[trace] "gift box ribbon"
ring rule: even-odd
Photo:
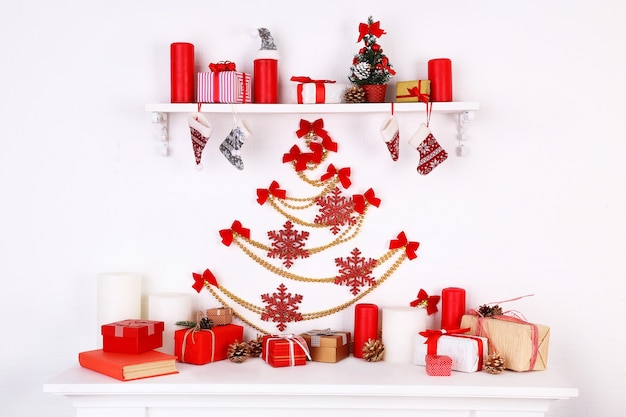
[[[310,354],[305,340],[301,336],[297,336],[292,334],[285,335],[274,335],[267,337],[265,341],[265,345],[263,348],[267,353],[265,359],[266,363],[269,363],[269,345],[271,341],[278,340],[284,340],[289,342],[289,350],[290,366],[296,366],[295,355],[295,346],[296,344],[300,346],[304,352],[308,360],[311,360]]]
[[[155,327],[154,323],[150,321],[140,320],[125,320],[114,323],[114,337],[123,337],[124,333],[124,328],[131,327],[141,327],[148,326],[148,335],[151,335],[155,333]]]
[[[315,103],[324,103],[326,99],[325,94],[325,84],[330,83],[334,83],[337,81],[327,80],[314,80],[309,77],[297,76],[291,76],[291,81],[299,82],[297,89],[297,94],[298,104],[303,104],[303,90],[305,84],[315,84]]]
[[[429,94],[422,94],[421,91],[421,83],[422,79],[417,81],[417,86],[411,88],[407,88],[408,95],[398,95],[397,98],[406,98],[417,97],[419,101],[428,103],[429,101]]]
[[[217,63],[210,63],[209,66],[210,71],[213,72],[218,73],[224,71],[236,71],[236,64],[230,61],[221,61]]]
[[[335,331],[328,328],[321,330],[312,330],[305,333],[307,335],[311,336],[311,345],[314,347],[320,347],[320,340],[321,336],[342,336],[342,346],[348,343],[347,336],[348,332]]]
[[[437,346],[439,338],[444,335],[454,337],[458,337],[475,340],[477,342],[478,354],[478,362],[477,371],[481,371],[483,364],[483,351],[484,349],[482,340],[480,338],[463,335],[471,330],[470,328],[462,328],[464,329],[446,330],[428,330],[418,333],[426,338],[426,341],[424,342],[427,346],[427,355],[437,355]]]

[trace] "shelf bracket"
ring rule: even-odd
[[[469,153],[469,149],[465,145],[467,128],[470,122],[474,120],[474,111],[469,110],[458,113],[458,121],[459,133],[458,137],[457,156],[467,156]]]
[[[164,157],[168,155],[169,151],[168,113],[164,112],[152,112],[152,122],[154,127],[155,133],[154,133],[157,140],[156,150],[159,155]]]

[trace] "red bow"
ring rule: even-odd
[[[326,150],[330,151],[337,152],[338,146],[336,142],[335,143],[324,128],[324,123],[323,119],[317,119],[312,123],[306,120],[302,119],[300,121],[300,129],[296,130],[296,134],[300,139],[307,134],[312,132],[313,133],[322,140],[322,145]]]
[[[235,232],[245,238],[250,239],[250,230],[246,228],[243,228],[241,223],[237,220],[235,220],[232,225],[230,229],[223,229],[218,232],[222,238],[222,242],[225,246],[229,246],[233,242],[234,234]]]
[[[279,188],[279,182],[273,181],[268,189],[257,189],[257,197],[258,195],[257,202],[262,206],[267,200],[270,194],[278,198],[282,199],[286,199],[286,191]]]
[[[310,161],[313,154],[309,153],[302,153],[297,145],[293,145],[289,152],[283,155],[283,163],[295,161],[295,170],[298,172],[305,170],[307,167],[307,162]]]
[[[207,268],[202,274],[192,273],[195,282],[192,287],[199,293],[206,283],[213,285],[217,287],[218,285],[217,281],[215,277],[211,271]]]
[[[463,334],[468,332],[471,328],[463,328],[465,329],[447,330],[428,330],[418,333],[428,339],[423,343],[427,345],[427,354],[437,354],[437,347],[438,339],[443,335],[448,335]]]
[[[228,61],[221,61],[217,63],[213,63],[209,64],[209,68],[211,72],[232,71],[236,71],[236,64],[232,62]]]
[[[416,253],[415,253],[419,246],[419,242],[413,242],[408,241],[404,232],[403,231],[398,234],[397,239],[390,241],[389,249],[395,249],[404,247],[406,251],[407,257],[411,260],[417,257]]]
[[[351,169],[348,167],[337,170],[332,163],[327,167],[327,172],[320,177],[320,181],[325,181],[334,176],[337,175],[342,185],[345,189],[349,188],[351,184],[351,181],[349,177],[351,173]]]
[[[355,211],[363,215],[365,208],[365,203],[366,201],[370,204],[376,207],[379,207],[381,200],[375,196],[374,189],[370,188],[362,195],[358,194],[353,196],[354,208]]]
[[[410,303],[410,307],[415,307],[426,306],[427,314],[431,315],[438,311],[436,304],[440,301],[440,296],[429,296],[424,289],[420,289],[417,296],[418,298]]]
[[[359,37],[357,43],[361,41],[368,33],[374,36],[380,37],[387,32],[380,28],[380,21],[376,21],[370,25],[366,23],[359,23]]]
[[[314,80],[309,77],[301,76],[291,76],[291,81],[303,83],[334,83],[337,81],[327,80]]]
[[[429,101],[429,95],[427,94],[421,94],[420,92],[420,88],[416,87],[412,87],[414,88],[407,88],[410,97],[417,97],[419,101],[428,103]]]

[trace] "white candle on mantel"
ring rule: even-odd
[[[136,273],[100,273],[97,278],[97,312],[98,330],[102,325],[122,320],[133,319],[141,319],[142,274]]]
[[[178,293],[162,293],[160,294],[150,294],[148,298],[148,320],[164,321],[163,343],[162,347],[155,350],[174,355],[174,331],[183,328],[174,324],[179,321],[195,321],[195,310],[192,296],[188,294]]]
[[[426,318],[427,314],[426,309],[411,307],[390,307],[382,309],[382,339],[384,346],[384,361],[396,363],[406,363],[411,364],[413,360],[415,337],[417,333],[426,330]]]

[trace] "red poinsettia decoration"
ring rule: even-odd
[[[418,298],[410,303],[410,307],[426,308],[428,315],[432,315],[438,311],[437,304],[440,300],[440,296],[434,295],[429,297],[425,290],[420,289],[417,295]]]

